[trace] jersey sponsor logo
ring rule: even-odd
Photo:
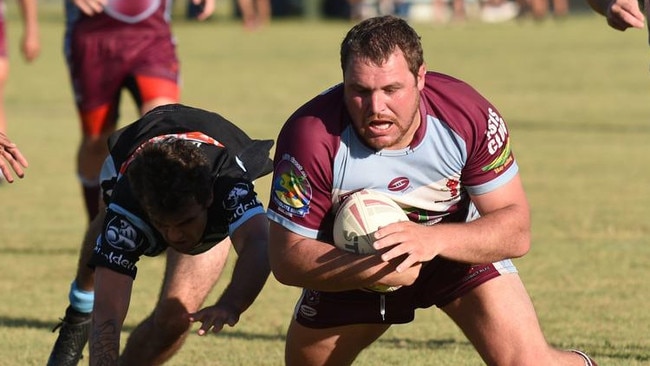
[[[309,207],[312,197],[312,189],[305,172],[303,168],[292,155],[285,154],[277,165],[274,174],[274,180],[272,184],[272,200],[278,206],[279,210],[288,215],[302,217],[306,216],[309,211]]]
[[[248,185],[244,183],[237,183],[233,189],[229,192],[226,198],[223,203],[224,208],[228,210],[233,210],[237,208],[241,203],[243,199],[247,198],[250,192]]]
[[[397,177],[392,180],[388,185],[387,189],[392,192],[398,192],[406,190],[410,185],[410,180],[406,177]]]
[[[488,154],[493,155],[500,151],[499,155],[491,162],[487,166],[482,167],[482,171],[488,171],[492,170],[496,173],[500,172],[513,161],[511,153],[511,146],[507,128],[503,119],[497,112],[490,108],[488,108],[488,123],[486,135],[487,141]]]
[[[161,5],[161,0],[109,0],[104,9],[107,14],[115,19],[131,24],[139,22],[151,16]]]
[[[487,129],[486,136],[488,141],[487,144],[489,154],[493,155],[509,141],[507,128],[503,119],[498,113],[491,108],[488,108],[488,114]]]
[[[120,267],[126,269],[130,271],[134,271],[136,267],[134,262],[130,260],[125,258],[123,253],[117,254],[112,251],[108,253],[98,253],[104,256],[108,264]]]
[[[104,239],[109,245],[117,249],[130,252],[133,251],[139,247],[142,241],[138,231],[130,222],[125,219],[118,216],[115,216],[110,219],[104,231]]]
[[[251,195],[251,192],[246,184],[242,183],[238,183],[230,192],[222,203],[224,208],[229,211],[234,211],[233,216],[230,222],[235,222],[249,210],[262,205],[255,195]]]
[[[306,318],[312,318],[318,314],[317,310],[307,305],[300,305],[299,310],[301,315],[305,317]]]

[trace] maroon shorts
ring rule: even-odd
[[[93,135],[106,130],[105,124],[116,124],[121,90],[125,88],[130,91],[139,106],[144,102],[160,97],[168,98],[177,101],[179,97],[178,85],[179,65],[174,44],[170,36],[160,36],[149,34],[106,32],[83,34],[73,31],[70,42],[68,62],[76,104],[82,118],[84,133]]]
[[[309,290],[304,290],[296,306],[294,316],[301,325],[312,328],[325,328],[345,325],[367,323],[401,324],[410,322],[414,319],[415,309],[434,306],[443,307],[483,283],[503,274],[517,272],[514,264],[509,260],[481,265],[471,265],[454,262],[439,258],[436,258],[423,268],[416,282],[411,286],[405,286],[396,291],[388,293],[381,293],[359,290],[339,292],[324,292]]]

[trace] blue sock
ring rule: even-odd
[[[77,286],[76,281],[73,281],[70,288],[69,296],[69,300],[71,305],[74,310],[84,313],[91,313],[93,308],[94,298],[94,291],[86,291],[80,290]]]

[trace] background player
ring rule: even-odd
[[[99,189],[98,177],[101,165],[107,154],[106,140],[115,129],[118,122],[121,91],[125,89],[130,92],[141,115],[157,106],[176,102],[180,100],[179,79],[179,64],[170,25],[171,9],[167,7],[172,2],[160,0],[65,0],[66,26],[64,48],[76,104],[82,127],[82,137],[77,153],[77,171],[82,187],[85,206],[90,220],[98,213]],[[214,11],[214,0],[204,0],[203,12],[197,16],[199,20],[206,19]]]
[[[37,3],[36,0],[19,0],[18,2],[23,24],[23,33],[21,39],[21,51],[25,61],[31,62],[37,58],[40,52],[40,45],[38,25]],[[5,86],[9,75],[9,69],[8,48],[5,19],[5,13],[6,5],[4,0],[0,0],[0,133],[7,134],[7,125],[4,101]],[[0,184],[3,179],[3,174],[0,170]]]

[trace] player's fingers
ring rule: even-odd
[[[408,255],[412,252],[411,251],[407,246],[408,245],[401,244],[403,245],[396,245],[382,253],[381,256],[382,261],[387,262],[404,255]]]
[[[102,12],[104,7],[104,5],[102,2],[95,0],[90,0],[89,2],[89,6],[92,10],[93,14],[98,14]]]
[[[206,1],[205,3],[202,11],[197,17],[198,20],[203,20],[207,19],[214,13],[215,7],[214,2],[210,1]]]
[[[18,164],[23,167],[26,168],[28,167],[28,162],[27,160],[22,154],[18,148],[14,146],[14,147],[6,149],[7,151],[11,156],[13,161],[18,165]]]
[[[10,170],[2,160],[0,158],[0,171],[4,177],[5,180],[9,183],[13,183],[14,180]]]
[[[400,273],[405,271],[417,263],[418,263],[418,259],[417,261],[414,255],[408,255],[396,268],[396,272],[400,272]]]
[[[607,17],[608,23],[612,28],[623,31],[631,27],[643,29],[645,25],[645,18],[642,12],[637,8],[631,8],[626,5],[618,5],[614,4],[608,11]]]
[[[13,176],[10,169],[12,169],[19,178],[24,177],[24,173],[23,166],[20,162],[16,160],[13,154],[8,151],[4,148],[0,148],[0,169],[8,182],[11,183],[14,181]],[[21,154],[20,156],[21,160],[25,160],[23,159]]]

